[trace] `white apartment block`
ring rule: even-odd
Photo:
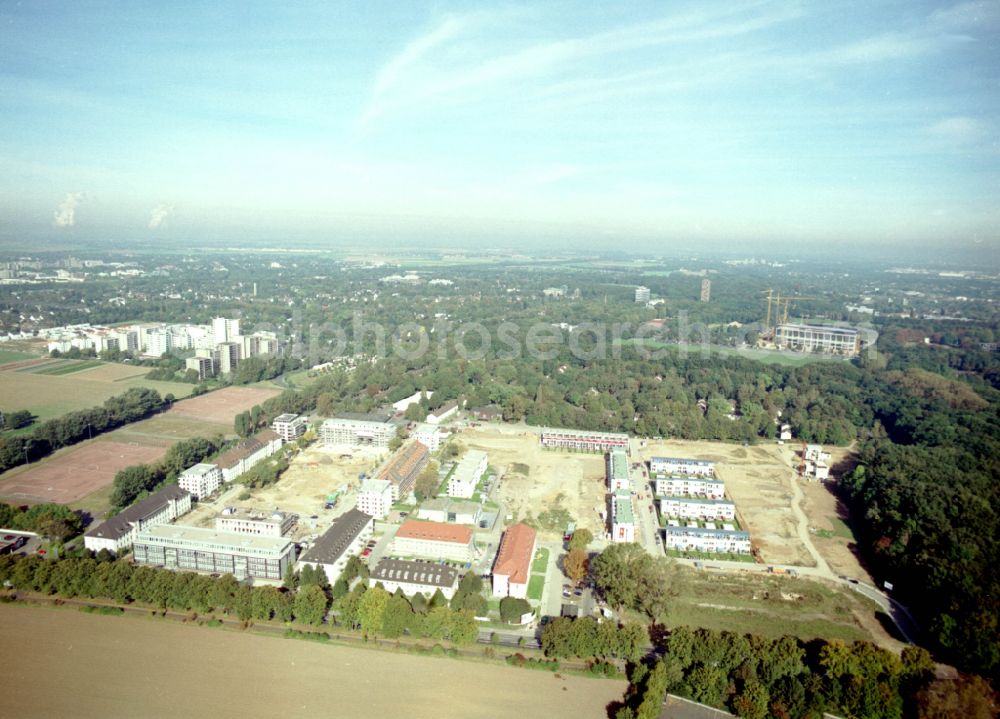
[[[173,340],[173,334],[168,330],[150,330],[146,332],[145,343],[145,349],[144,354],[153,357],[159,357],[166,353],[170,352],[174,347]]]
[[[678,527],[668,526],[665,530],[665,548],[681,551],[720,552],[749,554],[751,550],[750,534],[744,531],[709,529],[693,527]]]
[[[613,450],[608,456],[606,469],[607,481],[607,487],[609,492],[615,492],[618,490],[631,490],[631,483],[628,456],[623,450]]]
[[[357,509],[377,519],[383,519],[391,512],[392,500],[392,484],[389,480],[373,479],[367,479],[362,482],[358,495],[356,505]]]
[[[221,470],[216,464],[199,463],[187,469],[181,474],[178,480],[178,485],[183,489],[189,492],[197,501],[210,495],[220,487],[223,479]]]
[[[636,532],[635,519],[631,494],[628,490],[619,490],[612,495],[612,502],[611,541],[618,543],[630,543],[635,541]]]
[[[295,440],[306,432],[308,424],[306,417],[289,413],[278,415],[272,422],[271,429],[281,437],[284,442],[290,442]]]
[[[640,286],[635,289],[635,303],[646,303],[650,301],[651,297],[651,292],[649,288],[642,286]]]
[[[326,446],[364,446],[387,447],[390,441],[396,434],[397,429],[395,425],[386,421],[371,419],[357,419],[345,417],[340,417],[325,420],[320,427],[320,437]]]
[[[215,345],[235,341],[235,338],[240,336],[240,319],[229,319],[220,317],[212,320],[212,334]]]
[[[415,426],[411,436],[425,446],[426,446],[431,453],[438,451],[449,435],[446,431],[435,425],[424,423],[420,423]]]
[[[714,463],[709,461],[685,458],[663,457],[653,457],[650,461],[650,472],[654,475],[667,475],[682,474],[696,476],[714,476]]]
[[[236,342],[226,342],[217,344],[216,349],[218,356],[217,368],[220,374],[230,374],[238,365],[241,358],[241,344]]]
[[[478,450],[469,450],[456,465],[448,480],[447,493],[449,497],[468,499],[473,497],[481,477],[486,471],[488,464],[488,457],[486,453]]]
[[[191,494],[176,485],[170,485],[133,505],[88,531],[84,537],[84,544],[87,549],[96,552],[105,549],[116,555],[131,548],[140,531],[162,524],[171,522],[191,509]]]
[[[812,461],[817,462],[821,461],[825,462],[831,459],[832,453],[824,451],[822,446],[817,444],[807,444],[803,454],[803,458],[808,461]]]
[[[214,375],[214,363],[211,357],[197,356],[185,359],[185,370],[195,370],[198,374],[199,379],[205,379]]]
[[[661,496],[669,496],[673,495],[684,496],[694,496],[715,499],[723,499],[725,494],[723,481],[699,477],[675,475],[666,477],[657,477],[656,482],[656,495]]]
[[[729,520],[735,519],[735,504],[725,500],[715,500],[669,496],[660,498],[660,512],[665,517],[674,517],[684,519]]]
[[[276,510],[272,512],[261,512],[253,510],[228,507],[215,519],[215,528],[218,532],[270,537],[281,537],[289,534],[297,520],[297,515]]]

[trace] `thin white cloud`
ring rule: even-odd
[[[71,192],[66,194],[63,200],[56,209],[53,214],[53,225],[56,227],[71,227],[75,225],[75,213],[77,206],[81,203],[85,196],[83,192]]]
[[[160,227],[173,212],[174,208],[172,205],[161,204],[152,209],[148,225],[148,229],[156,229]]]

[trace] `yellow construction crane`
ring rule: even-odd
[[[797,300],[810,300],[821,299],[817,297],[801,296],[788,296],[782,297],[779,293],[775,293],[773,289],[769,288],[761,293],[767,295],[767,312],[765,326],[765,332],[770,333],[773,331],[772,318],[772,313],[775,319],[775,324],[783,324],[788,322],[788,314],[791,303]]]

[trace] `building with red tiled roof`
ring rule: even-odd
[[[526,598],[531,571],[531,564],[534,557],[537,541],[537,532],[527,525],[520,523],[507,529],[502,539],[493,570],[492,587],[494,596],[499,597],[512,596],[510,597]]]
[[[412,556],[429,557],[467,562],[473,558],[474,546],[473,529],[468,526],[410,519],[404,522],[397,531],[392,543],[391,552],[395,555],[407,557]]]
[[[428,464],[430,457],[427,447],[418,441],[414,441],[398,450],[389,460],[379,474],[379,479],[390,481],[392,488],[392,498],[394,502],[406,497],[412,489],[417,478]]]

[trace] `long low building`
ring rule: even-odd
[[[301,558],[299,564],[323,568],[331,585],[336,583],[344,569],[350,556],[358,553],[372,535],[374,528],[374,520],[372,516],[356,509],[351,509],[336,519],[329,529],[320,536]]]
[[[668,526],[665,530],[665,548],[681,551],[721,552],[749,554],[751,550],[750,534],[744,531],[723,530],[692,527],[672,527]]]
[[[387,462],[379,474],[379,479],[391,482],[393,502],[406,498],[412,490],[416,480],[429,463],[430,457],[429,452],[425,446],[417,441],[413,441],[398,450]]]
[[[654,475],[669,475],[678,474],[696,476],[714,476],[715,463],[710,461],[686,458],[664,457],[653,457],[650,461],[650,472]]]
[[[477,525],[482,515],[482,506],[476,502],[456,500],[445,497],[438,497],[424,501],[417,510],[417,518],[437,522],[443,522],[459,524]]]
[[[730,520],[735,519],[735,504],[729,500],[706,499],[691,497],[668,496],[659,498],[661,514],[665,517],[688,519]]]
[[[424,594],[428,599],[439,590],[449,600],[454,596],[459,580],[459,571],[451,566],[437,563],[384,558],[370,571],[369,586],[373,587],[380,582],[388,592],[394,593],[400,588],[406,596],[412,596],[418,593]]]
[[[190,510],[192,505],[192,498],[190,493],[176,485],[170,485],[125,509],[120,513],[91,529],[84,535],[84,544],[87,549],[95,552],[105,549],[114,554],[118,554],[131,548],[140,532],[149,528],[169,523]]]
[[[289,538],[258,536],[219,532],[215,530],[171,525],[162,525],[140,532],[134,544],[134,559],[136,563],[175,570],[230,574],[240,580],[248,578],[282,581],[287,570],[295,562],[295,545]]]
[[[775,329],[774,344],[778,348],[801,352],[819,352],[849,357],[856,357],[862,349],[862,338],[856,329],[827,325],[816,325],[787,323],[778,325]]]
[[[379,415],[345,414],[337,417],[325,420],[320,427],[320,438],[326,446],[368,446],[386,448],[397,432],[396,426],[389,421],[387,416]]]
[[[668,477],[657,477],[655,484],[656,494],[661,497],[666,496],[692,496],[723,500],[725,493],[725,487],[722,481],[703,477],[681,476],[676,475]]]
[[[472,561],[474,554],[474,536],[472,527],[459,525],[408,519],[398,529],[391,545],[391,553],[403,557],[425,557],[466,562]]]
[[[219,456],[215,463],[220,468],[224,482],[231,482],[263,460],[280,450],[282,443],[281,437],[273,430],[265,429],[239,443]]]
[[[492,572],[492,594],[496,597],[504,597],[508,596],[526,599],[531,572],[531,566],[537,545],[537,532],[526,524],[519,523],[508,528],[502,538]]]
[[[546,428],[541,431],[540,438],[540,445],[545,448],[598,453],[603,453],[618,449],[629,452],[629,438],[627,434],[565,429]]]
[[[622,450],[613,450],[608,455],[606,465],[607,487],[609,492],[614,492],[622,489],[627,490],[631,490],[631,480],[628,459],[628,455]]]

